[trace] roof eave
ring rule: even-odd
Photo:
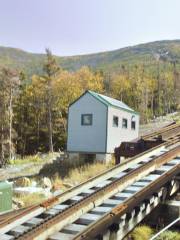
[[[125,111],[131,113],[138,115],[140,115],[140,113],[133,110],[129,110],[124,108],[118,107],[114,105],[110,104],[110,108],[111,107]]]

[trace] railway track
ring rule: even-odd
[[[177,154],[180,154],[180,146],[174,149],[169,151],[164,150],[156,153],[156,155],[149,157],[116,175],[112,178],[101,183],[90,189],[85,190],[78,195],[59,204],[55,205],[42,214],[31,219],[5,233],[4,236],[9,237],[9,239],[37,239],[47,239],[48,236],[51,239],[72,239],[76,236],[67,233],[68,231],[73,232],[73,228],[81,230],[86,226],[101,217],[100,212],[103,216],[105,212],[110,210],[123,202],[124,200],[132,195],[148,184],[148,179],[154,181],[160,175],[152,172],[157,171],[163,173],[170,170],[177,165],[179,172],[180,158],[176,158]],[[61,228],[61,231],[53,235],[54,231],[56,231]],[[97,212],[99,214],[93,214]],[[38,237],[40,234],[41,238]]]
[[[134,195],[140,194],[141,191],[149,189],[150,185],[155,181],[157,182],[160,177],[170,171],[175,169],[176,173],[180,171],[180,158],[176,156],[179,155],[180,157],[180,147],[179,147],[160,155],[155,156],[153,160],[147,159],[138,164],[140,166],[133,166],[127,173],[120,177],[115,176],[116,180],[110,183],[106,186],[102,187],[87,197],[85,206],[80,201],[82,213],[78,214],[78,208],[76,211],[75,220],[69,224],[70,220],[68,218],[68,224],[64,224],[64,226],[59,226],[61,230],[56,232],[55,234],[50,235],[48,239],[52,240],[67,239],[78,239],[76,240],[84,239],[92,239],[96,237],[99,233],[100,227],[94,227],[101,222],[101,226],[104,226],[104,218],[108,217],[107,223],[109,227],[109,223],[112,223],[112,214],[117,211],[119,215],[123,216],[126,212],[131,206],[135,199],[136,204],[140,199]],[[87,211],[87,205],[93,202],[93,206],[89,206],[89,211]],[[72,208],[70,217],[73,213],[74,208]],[[106,217],[106,212],[109,212],[107,216]],[[63,212],[61,217],[63,220]],[[61,220],[61,224],[64,222]],[[132,202],[131,204],[130,199]]]
[[[145,140],[149,140],[154,139],[161,135],[164,140],[167,140],[165,139],[172,137],[170,136],[176,135],[177,131],[178,132],[180,133],[180,123],[176,123],[169,125],[157,131],[152,132],[154,133],[147,134],[141,137]]]
[[[4,213],[0,214],[0,224],[3,222],[7,221],[7,223],[9,219],[15,218],[15,217],[20,215],[21,214],[26,211],[28,211],[32,208],[30,207],[28,208],[24,208],[12,211],[11,211]]]
[[[179,157],[174,158],[166,164],[156,169],[156,171],[144,177],[139,181],[134,182],[129,188],[129,195],[124,198],[122,193],[127,191],[127,188],[119,194],[114,195],[123,202],[118,205],[114,206],[108,213],[104,212],[99,218],[93,221],[89,222],[85,228],[78,232],[77,231],[72,234],[72,225],[66,226],[60,233],[71,234],[73,235],[67,239],[80,240],[88,240],[95,239],[95,237],[99,236],[99,233],[105,232],[109,228],[110,228],[113,223],[119,222],[123,223],[125,218],[127,214],[131,214],[131,213],[135,214],[137,207],[139,208],[143,207],[143,211],[148,200],[155,208],[158,204],[158,197],[160,197],[160,202],[163,197],[163,187],[167,182],[172,180],[172,178],[180,173],[180,154]],[[60,235],[58,232],[49,238],[49,240],[58,240]],[[123,231],[121,230],[119,234],[117,239],[121,239],[128,233],[127,229],[124,234]],[[99,209],[97,208],[93,210],[93,213],[98,214]],[[131,232],[132,228],[126,227]],[[82,215],[81,220],[84,219]],[[138,215],[136,219],[138,219]]]
[[[163,174],[175,167],[179,172],[179,167],[180,159],[175,157],[180,153],[180,148],[176,147],[171,150],[166,149],[164,145],[170,145],[178,142],[179,140],[178,133],[171,139],[170,139],[165,143],[133,158],[128,160],[122,164],[113,168],[66,192],[55,198],[33,207],[17,216],[8,219],[0,223],[0,239],[51,239],[82,239],[82,235],[87,236],[81,231],[87,231],[89,224],[91,225],[97,221],[101,221],[107,211],[109,212],[114,211],[113,209],[120,205],[122,209],[125,209],[128,205],[126,201],[156,180],[162,175],[157,173],[157,170]]]
[[[3,221],[0,222],[0,233],[5,233],[11,230],[12,228],[24,223],[26,221],[27,221],[32,218],[39,216],[43,213],[48,211],[51,208],[57,204],[60,204],[76,196],[85,190],[86,188],[87,190],[102,183],[108,183],[107,181],[113,177],[121,172],[125,171],[128,168],[133,166],[144,159],[144,158],[148,158],[155,155],[155,154],[159,154],[163,152],[165,148],[164,143],[160,146],[156,147],[150,151],[145,152],[147,153],[140,154],[136,157],[133,158],[126,161],[120,165],[114,167],[109,170],[102,173],[97,176],[92,178],[85,182],[73,188],[68,190],[64,193],[57,197],[44,202],[40,205],[36,205],[24,210],[20,214],[11,216],[11,215]]]

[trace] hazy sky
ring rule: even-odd
[[[7,46],[11,46],[33,52],[44,52],[45,47],[49,47],[55,55],[73,55],[111,50],[131,45],[152,41],[166,39],[180,39],[180,0],[0,0],[0,45]]]

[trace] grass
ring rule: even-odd
[[[106,170],[110,167],[110,165],[106,165],[102,163],[94,162],[96,163],[88,164],[70,169],[65,177],[58,174],[58,172],[53,175],[53,177],[51,177],[52,184],[53,186],[53,190],[60,190],[64,191],[85,181],[97,175]]]
[[[171,121],[175,121],[176,123],[180,123],[180,110],[178,111],[177,112],[173,114],[169,114],[163,117],[166,119]]]
[[[59,190],[63,192],[74,186],[78,185],[82,182],[89,180],[88,179],[93,177],[108,169],[111,165],[106,165],[102,163],[97,162],[76,167],[75,163],[71,164],[69,161],[69,170],[66,176],[64,177],[60,176],[58,171],[52,176],[50,177],[52,185],[52,191],[54,191]],[[35,204],[39,203],[46,199],[46,197],[42,194],[36,193],[32,193],[34,194],[15,194],[14,197],[18,201],[22,203],[23,207],[26,207]],[[30,179],[36,181],[38,186],[41,186],[42,175],[37,177],[33,178]],[[56,170],[61,167],[59,166],[55,163],[56,164],[53,163],[55,170]],[[67,167],[67,163],[66,161],[65,167]]]
[[[62,179],[68,178],[68,180],[71,178],[75,179],[76,178],[77,182],[84,180],[82,179],[86,180],[93,175],[93,176],[98,174],[99,172],[104,170],[110,167],[110,165],[106,166],[105,164],[97,162],[93,162],[90,160],[84,159],[82,158],[78,159],[74,158],[76,159],[66,159],[62,161],[53,161],[53,163],[46,163],[40,171],[39,174],[40,177],[45,176],[51,178],[55,177],[53,176],[58,176]],[[75,177],[77,176],[78,175],[79,180]]]
[[[155,231],[150,227],[146,225],[139,225],[132,231],[127,238],[124,239],[128,240],[126,239],[141,240],[149,240],[155,233]],[[165,232],[160,235],[160,236],[155,239],[157,240],[180,240],[180,233],[173,231],[165,231]]]
[[[157,238],[156,240],[180,240],[180,233],[173,231],[166,231],[163,233],[158,237]]]
[[[31,206],[35,204],[39,204],[40,203],[46,199],[45,195],[40,193],[33,193],[29,194],[15,194],[14,196],[14,200],[15,198],[18,202],[22,202],[23,204],[22,208],[23,207],[26,207]]]
[[[146,240],[150,239],[151,235],[152,237],[153,231],[150,227],[145,225],[141,225],[141,226],[136,227],[132,233],[131,235],[134,240]]]
[[[38,155],[33,155],[27,156],[23,158],[19,158],[11,160],[10,159],[10,164],[13,165],[19,165],[31,163],[36,164],[40,164],[48,161],[57,155],[54,153],[48,153],[50,154],[42,155],[43,156],[36,154]]]
[[[66,186],[65,185],[62,179],[57,175],[55,175],[52,179],[51,177],[52,185],[52,190],[54,191],[59,190],[63,191],[67,190],[68,187]]]
[[[180,123],[180,112],[179,112],[175,115],[174,120],[178,123]]]
[[[108,169],[109,167],[109,165],[106,165],[102,163],[96,162],[95,163],[82,166],[78,168],[73,169],[69,172],[68,177],[67,176],[64,180],[64,182],[68,182],[74,186],[75,185],[77,185],[95,176]]]
[[[18,165],[30,163],[41,163],[43,161],[42,158],[38,157],[40,156],[35,155],[33,156],[27,156],[23,158],[19,158],[11,160],[10,159],[10,164],[13,165]]]

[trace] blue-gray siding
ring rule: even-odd
[[[68,123],[68,134],[67,151],[72,152],[77,152],[102,153],[106,152],[106,126],[107,106],[100,102],[88,93],[87,93],[80,98],[80,99],[70,106],[69,110]],[[81,126],[81,114],[93,114],[93,126]]]
[[[109,106],[107,106],[89,93],[88,91],[83,95],[69,107],[68,122],[68,134],[67,151],[70,152],[100,153],[114,153],[114,148],[120,145],[122,141],[130,141],[138,138],[139,128],[139,115],[135,113]],[[92,126],[81,126],[81,114],[92,114],[93,118],[93,122]],[[119,123],[118,127],[113,127],[113,116],[117,116],[119,119]],[[122,127],[122,121],[123,117],[127,119],[128,123],[127,129]],[[133,116],[136,123],[136,130],[131,129],[131,121]]]

